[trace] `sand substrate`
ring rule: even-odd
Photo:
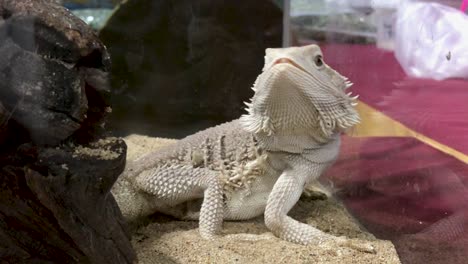
[[[202,239],[198,233],[198,223],[194,221],[181,221],[157,214],[152,216],[148,224],[137,229],[132,238],[132,242],[138,256],[139,263],[252,263],[286,263],[290,264],[301,263],[338,263],[342,264],[379,263],[391,264],[400,262],[394,247],[390,241],[379,240],[359,226],[340,203],[333,199],[321,200],[315,200],[303,197],[293,209],[289,215],[298,220],[316,227],[328,233],[349,238],[350,245],[357,243],[370,243],[375,248],[374,253],[362,249],[333,242],[304,246],[291,243],[272,236],[264,224],[262,217],[247,221],[231,222],[225,222],[223,228],[223,237],[210,241]],[[143,154],[157,149],[165,145],[177,142],[176,140],[157,138],[135,135],[124,138],[128,146],[127,160],[132,160]],[[235,234],[258,234],[250,240]]]

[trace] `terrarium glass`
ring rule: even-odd
[[[468,118],[468,30],[468,1],[452,0],[254,0],[4,0],[0,2],[0,187],[0,259],[10,263],[450,263],[468,263]],[[206,218],[218,216],[220,207],[225,218],[219,236],[206,239]],[[294,181],[301,175],[318,171],[329,166],[316,180]],[[267,104],[272,101],[283,110],[297,109],[297,116],[283,115]],[[336,158],[327,159],[313,152],[331,154],[335,148],[329,142],[340,142]],[[281,51],[267,48],[304,47],[277,59]],[[263,177],[279,172],[276,180],[258,189]],[[278,203],[277,220],[263,212],[273,207],[271,200]],[[212,191],[218,196],[220,204],[204,204]],[[278,192],[276,182],[293,180]],[[284,69],[277,74],[267,75],[275,67]],[[309,76],[304,79],[289,77],[299,73]],[[294,188],[304,190],[293,199]],[[289,66],[296,70],[295,74],[284,72]],[[262,88],[272,94],[257,95]],[[271,85],[282,78],[285,85]],[[259,121],[252,116],[270,115]],[[273,189],[284,196],[273,197]],[[307,69],[314,64],[320,71]],[[221,129],[205,130],[222,124]],[[299,108],[304,101],[311,105]]]

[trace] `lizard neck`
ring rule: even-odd
[[[340,133],[335,133],[330,137],[324,140],[322,137],[316,138],[312,135],[308,133],[300,134],[279,134],[269,135],[265,133],[254,133],[255,137],[258,142],[259,147],[267,151],[280,152],[287,152],[289,153],[300,154],[322,148],[325,145],[335,144],[336,141],[339,146],[340,137]]]

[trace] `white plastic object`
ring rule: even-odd
[[[459,10],[451,7],[435,3],[421,2],[406,2],[398,8],[395,27],[395,56],[408,76],[422,78],[430,78],[438,80],[450,78],[468,78],[468,16]]]

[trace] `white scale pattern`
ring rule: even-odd
[[[344,91],[353,84],[325,64],[319,47],[315,45],[308,46],[266,50],[265,67],[255,82],[253,89],[255,93],[250,103],[246,103],[248,113],[237,120],[202,131],[186,138],[173,145],[142,157],[127,167],[123,178],[132,184],[118,184],[123,187],[132,186],[138,191],[128,190],[125,199],[134,200],[137,210],[128,206],[130,214],[148,213],[151,209],[191,219],[198,217],[200,234],[204,237],[213,238],[221,232],[223,219],[248,219],[264,213],[266,226],[276,235],[288,241],[301,244],[318,243],[324,240],[334,238],[313,227],[288,217],[289,210],[295,205],[302,193],[305,185],[316,180],[334,161],[339,151],[339,133],[359,122],[359,117],[354,107],[357,99]],[[200,212],[177,211],[177,205],[196,199],[203,199]]]

